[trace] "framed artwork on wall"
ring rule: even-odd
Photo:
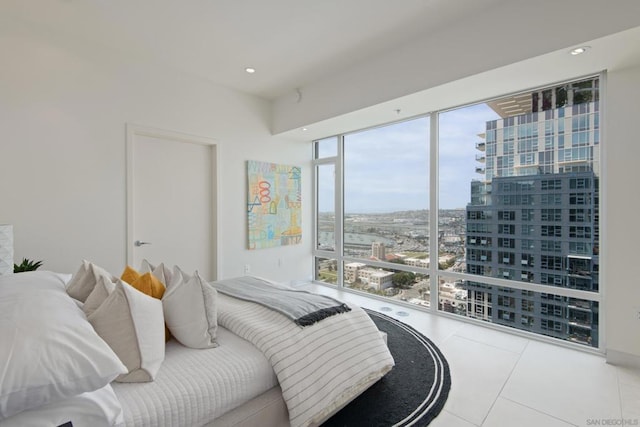
[[[247,180],[248,184],[247,203],[248,249],[253,250],[300,243],[302,238],[301,217],[301,167],[249,160],[247,164]]]

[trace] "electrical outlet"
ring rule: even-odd
[[[244,274],[249,274],[251,270],[249,264],[245,264],[244,269]]]
[[[278,258],[278,267],[282,267],[282,258]]]

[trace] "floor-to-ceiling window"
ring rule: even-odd
[[[600,77],[592,77],[515,94],[407,120],[315,141],[316,227],[315,271],[317,281],[370,293],[416,305],[599,348],[599,304],[601,297],[599,283]]]

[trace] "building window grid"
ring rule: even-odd
[[[591,255],[593,252],[592,246],[590,243],[584,242],[569,242],[569,249],[570,253],[578,255]]]
[[[521,244],[520,246],[522,251],[531,251],[535,250],[536,246],[536,241],[531,239],[521,239]]]
[[[541,251],[546,252],[561,252],[562,250],[562,242],[557,240],[541,240],[540,243],[540,247]]]
[[[541,268],[550,270],[563,271],[564,269],[564,265],[563,258],[559,256],[544,255],[543,253],[540,258],[540,264]]]
[[[569,201],[570,205],[590,205],[591,203],[591,194],[589,193],[570,193],[569,196]]]
[[[569,237],[572,238],[583,238],[581,239],[589,238],[589,240],[592,236],[592,228],[589,226],[570,226],[569,229]]]
[[[511,238],[507,238],[499,237],[498,240],[498,247],[503,248],[515,248],[515,239]]]
[[[498,260],[500,264],[507,265],[514,265],[515,263],[515,254],[514,254],[510,252],[498,252]]]
[[[557,225],[542,225],[540,228],[540,236],[545,237],[562,237],[562,228],[564,227]]]
[[[540,181],[541,190],[545,191],[552,190],[561,190],[562,188],[562,181],[559,179],[546,179]]]
[[[553,208],[544,208],[542,209],[541,210],[541,221],[550,222],[561,222],[562,220],[562,211],[561,209]]]
[[[544,194],[540,195],[541,202],[539,203],[542,205],[561,205],[562,203],[562,194],[560,193],[546,193],[548,194]]]
[[[569,222],[591,222],[591,210],[587,208],[573,208],[569,210]]]
[[[498,219],[501,221],[514,221],[515,219],[515,211],[498,211]]]
[[[511,235],[515,234],[515,225],[511,224],[498,224],[498,233],[500,234],[504,234]]]
[[[522,209],[521,212],[521,220],[524,221],[534,221],[535,217],[535,211],[532,209]]]
[[[521,234],[524,236],[533,236],[536,234],[535,231],[536,227],[534,225],[526,224],[522,224],[521,227]]]
[[[569,180],[569,183],[570,189],[590,189],[591,187],[591,180],[588,178],[573,178]]]

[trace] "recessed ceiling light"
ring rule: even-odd
[[[578,55],[585,53],[589,48],[589,46],[582,46],[571,50],[570,53],[570,54],[575,56]]]
[[[309,130],[305,127],[301,128],[301,129],[303,132]]]
[[[256,70],[255,69],[251,67],[247,67],[246,69],[245,67],[245,71],[250,74],[252,74],[256,72]]]

